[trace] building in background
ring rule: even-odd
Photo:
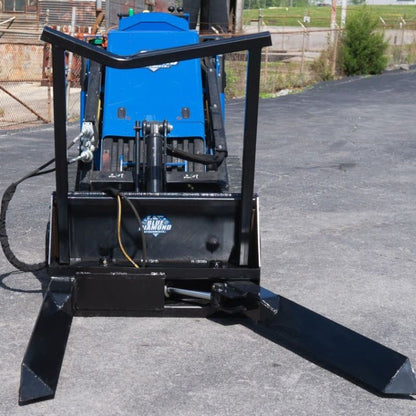
[[[30,39],[34,41],[38,39],[43,26],[46,24],[59,27],[61,30],[70,32],[72,18],[72,9],[75,8],[75,26],[78,30],[85,31],[92,30],[98,14],[105,9],[105,0],[96,1],[92,0],[0,0],[0,42],[16,42]]]

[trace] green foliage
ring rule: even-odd
[[[310,5],[309,4],[308,0],[244,0],[244,9],[258,9],[260,8],[265,9],[271,7],[284,7],[293,6],[297,7]]]
[[[388,45],[384,38],[384,33],[380,32],[376,32],[378,21],[377,17],[373,15],[367,7],[363,6],[359,12],[347,19],[344,37],[342,41],[343,48],[343,69],[347,75],[370,74],[377,74],[382,72],[387,66],[387,58],[385,54]]]
[[[333,59],[333,48],[329,47],[327,49],[323,50],[318,58],[311,63],[311,70],[314,72],[316,81],[326,81],[334,79],[334,75],[332,73],[331,63]]]
[[[323,50],[320,54],[320,56],[311,63],[311,69],[314,75],[315,81],[325,81],[332,80],[344,75],[343,67],[342,44],[342,39],[337,39],[335,43],[331,42],[329,35],[327,42],[327,48]],[[338,33],[335,34],[338,36]]]
[[[308,65],[305,64],[302,73],[300,62],[271,62],[262,62],[260,85],[260,96],[263,98],[275,96],[282,90],[287,89],[291,91],[303,88],[315,82],[313,75],[309,69]],[[226,89],[225,91],[227,99],[244,97],[246,84],[246,61],[234,60],[232,55],[227,58],[225,67],[226,71]]]
[[[412,42],[414,43],[409,44],[395,45],[390,45],[389,49],[390,59],[390,64],[395,65],[407,64],[410,65],[414,64],[416,61],[416,43]]]

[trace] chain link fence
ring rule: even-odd
[[[0,128],[8,127],[22,123],[37,122],[41,122],[45,123],[50,121],[50,116],[48,113],[48,91],[47,87],[42,87],[42,69],[43,47],[36,43],[28,44],[18,43],[0,44],[0,52],[2,59],[0,70]]]
[[[0,55],[2,59],[0,67],[0,129],[7,129],[36,124],[49,123],[53,121],[53,97],[50,46],[40,43],[0,43]],[[322,62],[322,52],[328,50],[341,33],[339,29],[333,30],[322,28],[283,28],[263,25],[259,28],[258,24],[245,27],[246,34],[260,30],[269,30],[272,36],[273,46],[265,49],[263,53],[261,91],[263,97],[274,96],[286,91],[304,87],[325,78],[319,71],[319,58]],[[386,37],[389,41],[390,67],[392,68],[416,62],[416,30],[402,28],[386,30]],[[68,119],[73,120],[79,119],[80,105],[79,100],[80,92],[81,57],[67,55],[67,95],[61,98],[66,100]],[[242,97],[245,89],[245,58],[241,53],[227,56],[226,68],[227,72],[227,98]],[[336,54],[329,53],[325,59],[329,62],[322,64],[327,68],[335,68]]]
[[[0,43],[0,54],[2,58],[0,69],[0,129],[7,129],[53,122],[53,101],[52,80],[50,46],[35,42],[31,43]],[[68,56],[66,61],[71,63],[71,71],[68,71],[67,97],[62,97],[67,100],[68,118],[73,119],[79,118],[79,78],[81,70],[81,61],[79,57],[72,57]]]

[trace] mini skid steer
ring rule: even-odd
[[[119,27],[110,31],[105,39],[97,37],[82,41],[46,27],[41,38],[52,45],[56,189],[52,197],[47,240],[47,268],[50,280],[22,365],[19,403],[25,404],[54,397],[73,316],[102,316],[207,317],[219,314],[246,319],[257,333],[379,394],[390,395],[416,394],[416,380],[408,358],[260,286],[259,199],[253,194],[261,50],[271,44],[271,36],[266,33],[219,39],[200,37],[189,25],[188,16],[180,11],[172,13],[141,13],[119,19]],[[235,159],[228,156],[224,124],[224,54],[247,51],[247,78],[241,168],[238,182],[234,181]],[[80,55],[83,60],[79,154],[70,160],[67,147],[65,94],[65,51]],[[19,262],[9,253],[8,258],[19,268]],[[2,248],[10,251],[3,233]],[[3,220],[8,203],[3,200]]]

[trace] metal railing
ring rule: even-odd
[[[271,38],[269,32],[252,34],[229,39],[212,40],[200,43],[124,56],[115,54],[52,29],[45,26],[41,39],[52,44],[52,61],[53,75],[55,153],[56,179],[56,196],[57,218],[59,241],[59,259],[62,264],[69,264],[68,181],[66,119],[66,109],[65,100],[58,97],[65,97],[65,51],[71,52],[105,66],[120,69],[130,69],[213,56],[242,51],[248,51],[247,64],[247,78],[245,100],[245,110],[243,134],[243,142],[241,196],[241,209],[239,219],[239,227],[240,265],[247,265],[249,257],[249,244],[252,203],[254,184],[255,161],[261,60],[261,49],[271,45]]]

